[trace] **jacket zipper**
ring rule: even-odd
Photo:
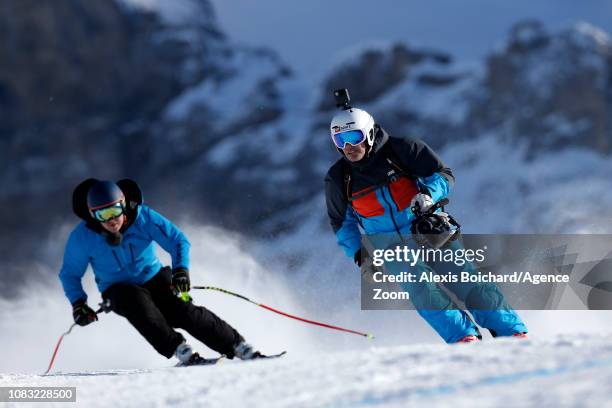
[[[129,245],[130,251],[132,262],[133,263],[135,263],[135,261],[133,245],[131,242]]]
[[[394,216],[393,213],[392,207],[388,200],[387,200],[384,189],[385,188],[381,189],[381,194],[389,210],[389,214],[393,223],[394,227],[400,238],[402,242],[406,242],[400,231]]]
[[[121,263],[117,255],[115,250],[113,248],[112,252],[116,261],[118,264],[120,269],[124,268],[123,267],[121,264]]]

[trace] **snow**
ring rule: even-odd
[[[450,198],[449,210],[458,219],[466,233],[611,233],[612,217],[612,195],[607,187],[612,169],[612,164],[608,157],[587,149],[575,148],[566,148],[559,151],[542,153],[531,160],[527,158],[525,145],[513,140],[504,142],[492,135],[485,135],[479,138],[449,145],[438,153],[452,169],[456,177],[456,183]]]
[[[566,139],[578,138],[584,132],[593,126],[590,120],[586,119],[572,120],[558,113],[551,113],[544,118],[543,122],[551,128],[550,134],[559,137]],[[543,135],[544,139],[547,135]]]
[[[128,6],[143,9],[152,12],[158,13],[166,24],[174,26],[197,25],[208,25],[216,23],[216,18],[208,0],[174,0],[170,1],[166,0],[118,0],[122,3]]]
[[[611,45],[610,39],[607,33],[604,31],[587,22],[582,21],[577,23],[574,27],[574,32],[575,34],[573,38],[577,45],[581,47],[593,49],[595,51],[599,51],[609,49]]]
[[[336,72],[341,71],[348,66],[352,67],[361,65],[361,61],[364,55],[368,53],[373,53],[381,55],[383,58],[379,63],[382,66],[388,65],[390,61],[383,59],[386,57],[392,55],[392,50],[399,43],[389,40],[373,40],[356,43],[336,52],[327,57],[324,65],[326,72]]]
[[[519,26],[513,34],[513,40],[521,44],[528,46],[536,42],[546,36],[547,34],[542,26],[538,24],[529,23]]]
[[[412,52],[424,53],[425,59],[417,63],[407,64],[404,68],[406,78],[383,95],[377,98],[375,102],[360,107],[376,112],[382,112],[389,110],[405,109],[418,115],[424,119],[439,119],[454,124],[461,123],[465,118],[469,107],[465,92],[474,88],[481,72],[481,66],[467,61],[459,64],[438,62],[432,57],[443,52],[416,47],[400,42],[365,42],[335,55],[328,71],[329,73],[339,72],[347,66],[360,66],[362,57],[367,53],[378,53],[381,57],[376,65],[384,67],[390,66],[393,47],[404,46]],[[443,86],[434,86],[418,81],[424,75],[433,76],[441,78],[455,78],[456,82]]]
[[[376,111],[381,112],[401,108],[414,113],[425,120],[432,119],[437,119],[450,124],[458,124],[463,122],[468,114],[469,104],[466,97],[469,90],[473,89],[476,82],[479,78],[475,73],[477,69],[465,65],[459,68],[453,66],[449,67],[431,62],[428,62],[411,67],[409,78],[378,99],[371,107]],[[442,77],[457,78],[455,83],[440,87],[433,87],[426,84],[422,84],[417,81],[422,74],[438,75]]]
[[[202,165],[224,166],[240,157],[240,151],[247,151],[251,154],[260,154],[266,157],[264,166],[272,166],[285,167],[285,170],[265,168],[259,172],[249,173],[250,177],[259,178],[264,181],[283,180],[290,180],[296,177],[295,170],[285,165],[298,158],[311,138],[326,136],[318,134],[312,134],[312,115],[306,108],[314,104],[315,93],[308,91],[300,81],[289,78],[277,82],[280,95],[279,106],[283,106],[283,112],[277,120],[259,127],[247,127],[222,140],[211,148],[204,158]],[[237,82],[237,86],[242,89],[248,89],[249,83]],[[254,169],[246,169],[250,172]]]
[[[232,55],[221,61],[220,68],[226,77],[220,80],[212,80],[208,77],[198,85],[190,88],[171,102],[166,109],[166,119],[174,121],[184,120],[194,108],[204,106],[215,115],[214,128],[221,129],[232,120],[236,120],[248,113],[252,107],[258,101],[251,99],[258,96],[256,88],[262,81],[277,79],[279,66],[278,61],[271,55],[265,56],[255,50],[237,48]]]
[[[586,72],[590,76],[595,78],[597,84],[603,91],[607,85],[608,71],[608,63],[607,59],[612,53],[612,46],[607,34],[595,27],[584,22],[579,22],[554,35],[546,34],[549,41],[545,46],[532,50],[528,53],[515,56],[516,60],[514,69],[520,69],[526,89],[532,89],[535,95],[543,99],[550,97],[556,92],[557,86],[567,79],[571,78]],[[498,53],[504,51],[499,49]]]
[[[281,359],[247,362],[227,361],[215,366],[203,367],[92,371],[55,374],[51,376],[8,374],[0,374],[0,386],[73,386],[77,388],[77,407],[134,406],[238,407],[403,407],[408,406],[457,407],[470,406],[485,407],[530,406],[544,407],[575,406],[612,407],[612,337],[608,335],[574,335],[534,340],[500,339],[471,344],[450,346],[421,344],[391,347],[364,346],[361,350],[300,354],[291,352]]]

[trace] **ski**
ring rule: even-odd
[[[194,357],[189,361],[184,363],[180,362],[175,365],[175,367],[189,367],[193,366],[214,365],[220,362],[223,359],[227,356],[223,355],[213,358],[203,358],[198,355],[194,352]],[[285,355],[288,352],[284,351],[276,354],[266,355],[259,353],[253,358],[249,360],[244,360],[247,361],[265,359],[270,359],[279,358]]]
[[[195,353],[196,357],[191,358],[188,362],[180,362],[175,365],[175,367],[185,367],[198,366],[211,365],[215,365],[227,356],[223,355],[218,357],[210,358],[203,358]]]
[[[252,359],[271,359],[278,358],[284,356],[287,352],[285,351],[283,351],[277,354],[268,355],[260,354],[256,357]]]

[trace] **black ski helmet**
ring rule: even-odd
[[[87,195],[87,205],[90,210],[106,207],[121,201],[125,201],[125,197],[123,192],[116,183],[109,181],[99,181],[91,187]]]

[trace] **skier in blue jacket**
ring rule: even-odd
[[[330,128],[332,141],[342,157],[329,169],[325,179],[326,199],[328,215],[338,243],[346,255],[361,265],[361,231],[376,249],[392,248],[402,244],[416,248],[415,241],[411,237],[411,227],[415,217],[410,208],[417,207],[424,212],[446,196],[455,182],[452,172],[426,144],[417,139],[400,139],[389,136],[366,111],[348,106],[348,92],[344,109],[333,117]],[[418,312],[437,332],[447,343],[472,342],[480,338],[480,332],[472,319],[449,299],[448,295],[435,283],[404,283],[404,287]],[[515,311],[508,305],[500,291],[492,284],[459,284],[444,284],[452,292],[465,303],[477,324],[489,330],[493,336],[526,336],[527,328]],[[449,272],[458,273],[457,265],[447,263],[429,264],[419,261],[416,265],[416,271]],[[403,266],[399,263],[386,264],[387,273],[398,274]],[[460,242],[450,242],[448,248],[461,249]],[[473,264],[462,267],[473,272]]]
[[[183,233],[167,219],[143,203],[141,190],[134,181],[127,179],[116,182],[88,179],[78,185],[73,194],[73,211],[83,220],[71,233],[66,246],[63,264],[59,275],[66,296],[72,305],[74,322],[84,326],[97,320],[97,315],[87,304],[87,295],[83,289],[81,280],[88,266],[92,267],[96,283],[105,301],[109,302],[111,310],[126,318],[158,352],[168,358],[176,356],[182,365],[203,364],[204,360],[185,342],[184,337],[173,328],[182,328],[212,349],[231,358],[252,359],[262,355],[251,347],[235,329],[204,307],[194,305],[188,297],[180,298],[177,294],[185,294],[190,290],[189,267],[189,242]],[[164,267],[154,253],[154,241],[172,256],[172,268]]]

